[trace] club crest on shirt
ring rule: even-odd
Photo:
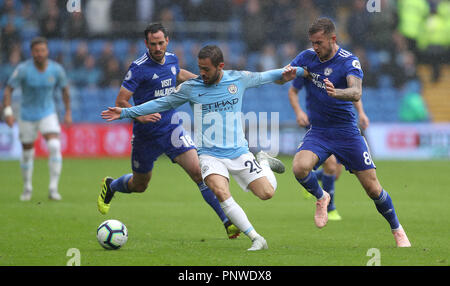
[[[48,79],[47,79],[50,84],[53,84],[55,81],[55,77],[51,76],[49,76]]]
[[[326,69],[325,67],[324,74],[325,76],[329,76],[333,71],[331,68],[327,67]]]
[[[352,66],[356,68],[361,69],[361,65],[359,61],[357,60],[353,60],[352,65]]]
[[[176,70],[175,66],[173,66],[171,67],[171,71],[175,76],[176,74]]]
[[[238,89],[236,85],[234,84],[232,84],[228,86],[228,90],[231,94],[235,94],[236,93]]]
[[[125,80],[130,80],[132,76],[132,74],[131,70],[129,70],[126,75],[125,78]]]

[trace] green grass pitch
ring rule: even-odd
[[[152,180],[147,191],[142,194],[116,194],[109,213],[106,217],[97,211],[96,202],[102,178],[107,175],[116,177],[130,171],[129,159],[64,159],[60,187],[63,200],[59,202],[48,201],[48,172],[47,159],[36,159],[33,178],[34,192],[31,202],[19,202],[22,185],[19,161],[0,161],[0,233],[0,266],[21,265],[65,266],[71,258],[66,252],[73,247],[80,251],[80,262],[82,266],[105,265],[212,266],[308,266],[312,265],[327,266],[347,265],[352,266],[365,266],[372,257],[367,255],[369,248],[379,249],[381,265],[416,266],[434,266],[449,265],[450,241],[450,194],[449,183],[450,165],[448,161],[376,161],[379,180],[392,197],[398,216],[408,235],[413,247],[408,249],[397,249],[388,224],[376,210],[373,202],[368,198],[355,177],[345,171],[336,183],[336,205],[344,220],[338,222],[330,221],[324,229],[317,229],[313,223],[314,201],[304,198],[291,172],[291,157],[282,157],[288,169],[284,175],[277,175],[278,188],[274,197],[267,201],[261,201],[251,194],[243,192],[233,180],[230,186],[233,197],[243,208],[257,231],[267,239],[270,248],[266,251],[246,252],[251,242],[244,235],[234,240],[227,239],[225,231],[217,216],[204,201],[198,189],[179,166],[171,163],[164,155],[156,163]],[[129,232],[128,242],[122,249],[115,251],[103,250],[96,240],[96,227],[106,219],[117,219],[126,224]]]

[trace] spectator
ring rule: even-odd
[[[398,110],[399,120],[406,122],[415,122],[426,121],[430,118],[423,98],[420,94],[412,92],[408,92],[410,93],[405,94],[402,99]]]
[[[178,44],[171,47],[173,47],[173,53],[177,55],[179,64],[180,69],[181,68],[186,69],[186,65],[185,58],[184,49],[182,44]],[[128,68],[128,65],[127,66]]]
[[[208,21],[225,22],[229,22],[231,15],[231,9],[232,5],[230,0],[214,0],[216,1],[203,0],[201,4],[200,9],[203,13],[201,19],[204,19]]]
[[[90,35],[100,35],[109,33],[111,30],[111,25],[112,27],[110,13],[112,1],[110,0],[89,0],[86,5],[86,19]]]
[[[270,19],[270,25],[266,26],[267,29],[266,36],[276,43],[284,43],[290,40],[293,34],[293,28],[296,16],[296,6],[292,0],[281,0],[277,1],[267,1],[264,9],[265,17],[266,19]]]
[[[363,86],[365,87],[369,87],[374,88],[377,86],[377,80],[379,75],[376,70],[373,69],[372,66],[367,57],[365,49],[359,46],[355,46],[354,48],[353,46],[353,51],[354,55],[358,57],[361,65],[361,67],[364,72]]]
[[[1,62],[7,61],[9,56],[12,51],[12,47],[17,43],[21,43],[21,29],[23,28],[24,22],[23,18],[17,14],[14,8],[14,1],[6,0],[3,5],[1,9],[0,20],[0,27],[1,31],[0,46]]]
[[[261,51],[263,45],[266,39],[266,29],[265,25],[267,21],[266,20],[261,7],[259,0],[248,0],[248,1],[245,7],[246,12],[243,16],[242,23],[243,35],[243,39],[246,43],[248,53],[249,52],[254,52]]]
[[[59,9],[56,0],[47,0],[46,5],[42,5],[41,16],[39,21],[40,29],[42,35],[47,38],[54,38],[61,37],[62,33],[62,25],[63,23],[60,10]]]
[[[86,41],[83,41],[79,43],[76,49],[75,54],[72,61],[73,68],[78,69],[82,67],[84,65],[85,61],[89,54],[88,45]]]
[[[380,0],[380,6],[382,13],[371,13],[369,27],[370,30],[367,32],[370,36],[369,37],[370,47],[377,50],[386,50],[393,45],[391,45],[392,35],[395,30],[397,26],[396,10],[396,6],[394,0]]]
[[[112,3],[111,8],[111,12],[110,10],[114,34],[118,36],[127,36],[133,30],[134,26],[133,21],[135,21],[137,16],[137,0],[126,0],[128,1],[120,0],[110,0]]]
[[[336,20],[337,18],[337,14],[338,8],[352,2],[354,0],[338,0],[340,1],[332,0],[314,0],[314,2],[322,17],[327,17]]]
[[[320,17],[320,10],[317,9],[312,0],[303,0],[305,1],[300,1],[298,6],[296,10],[296,16],[294,22],[292,40],[295,40],[300,49],[305,49],[306,47],[310,47],[309,37],[308,32],[308,28],[314,20]]]
[[[85,38],[87,35],[88,28],[86,19],[85,18],[84,13],[80,12],[73,12],[67,17],[69,17],[66,23],[65,36],[65,37],[70,39],[75,38]]]
[[[275,46],[273,44],[269,43],[264,46],[263,49],[258,65],[258,71],[264,71],[268,70],[275,69],[280,66],[280,65],[277,58]]]
[[[39,27],[38,19],[38,15],[36,15],[35,11],[36,7],[31,3],[33,2],[23,1],[22,3],[23,5],[21,11],[21,15],[24,20],[24,24],[23,28],[25,32],[25,30],[37,32],[35,33],[38,34],[38,25]]]
[[[133,41],[129,44],[126,56],[124,57],[123,66],[123,70],[127,70],[128,68],[135,59],[138,58],[139,50],[136,42]]]
[[[417,40],[418,47],[424,63],[431,65],[432,69],[432,81],[436,82],[439,80],[441,72],[441,67],[449,46],[448,43],[448,34],[450,31],[447,30],[446,19],[437,13],[437,5],[432,5],[430,14],[421,27],[420,35]]]
[[[383,74],[389,75],[392,79],[395,88],[402,88],[406,82],[412,80],[417,79],[415,54],[408,50],[408,42],[403,36],[398,33],[394,33],[392,37],[392,42],[394,43],[394,47],[389,54],[389,58],[387,58],[381,66],[381,70],[383,71]]]
[[[110,0],[112,3],[110,13],[111,13],[111,17],[113,20],[113,22],[117,22],[119,25],[122,24],[126,24],[136,19],[137,13],[137,1],[135,0],[126,0],[128,1],[120,0]]]
[[[298,53],[298,49],[297,45],[293,42],[292,41],[286,43],[281,46],[280,55],[279,55],[281,63],[281,66],[284,66],[288,64],[296,57]]]
[[[162,8],[158,14],[157,21],[162,23],[169,31],[173,31],[175,30],[174,25],[174,15],[172,11],[169,7],[164,7],[166,8]],[[173,32],[170,32],[169,34],[169,38],[174,37]]]
[[[102,71],[104,74],[107,69],[108,69],[108,65],[111,60],[115,58],[114,51],[113,43],[109,41],[106,41],[103,46],[102,51],[97,62],[99,67]]]
[[[124,75],[120,68],[120,64],[118,60],[114,58],[112,58],[107,61],[106,66],[102,73],[102,77],[100,82],[100,86],[104,88],[108,87],[119,88],[123,79]]]
[[[97,68],[96,64],[95,59],[92,55],[89,55],[85,58],[83,66],[78,70],[79,74],[79,77],[77,82],[75,83],[81,87],[94,87],[98,86],[101,79],[101,71]]]
[[[153,0],[137,0],[137,18],[140,22],[144,23],[148,23],[152,22],[153,16],[155,9],[155,1]]]
[[[398,0],[397,4],[398,16],[399,23],[398,24],[398,31],[406,38],[408,45],[408,49],[414,51],[412,52],[417,53],[416,42],[420,33],[421,28],[425,20],[428,16],[430,11],[429,3],[425,0]]]
[[[0,88],[2,88],[6,83],[8,79],[13,72],[16,67],[20,62],[22,57],[20,49],[15,48],[12,51],[9,55],[8,61],[5,65],[1,65],[0,72]]]
[[[347,21],[347,32],[350,38],[350,42],[352,46],[361,46],[368,49],[369,43],[368,38],[373,36],[367,32],[370,30],[370,19],[369,14],[366,8],[366,0],[353,0],[352,9],[349,17]]]

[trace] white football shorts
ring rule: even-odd
[[[199,155],[200,166],[203,180],[209,175],[214,174],[218,174],[230,179],[229,174],[233,175],[232,176],[243,190],[249,192],[248,186],[251,182],[266,175],[264,171],[259,164],[253,154],[249,152],[233,159],[219,158],[203,154]]]
[[[18,119],[19,134],[19,138],[21,142],[26,144],[35,142],[39,132],[42,134],[57,133],[58,135],[61,131],[61,128],[56,113],[53,113],[39,120],[35,121],[29,121]]]

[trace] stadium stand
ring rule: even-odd
[[[376,18],[383,13],[371,13],[360,7],[367,1],[357,0],[344,0],[332,16],[337,22],[340,44],[360,57],[367,80],[363,97],[366,112],[372,122],[395,122],[401,120],[398,115],[399,106],[404,95],[413,92],[423,95],[433,121],[450,121],[450,105],[448,95],[450,78],[449,53],[450,40],[442,45],[443,54],[441,74],[438,80],[430,79],[432,71],[419,49],[410,45],[418,39],[411,40],[411,31],[405,29],[411,20],[416,25],[425,24],[428,16],[441,17],[446,24],[446,36],[450,35],[450,11],[447,1],[406,0],[398,1],[381,0],[381,9],[386,9],[383,18]],[[126,22],[114,22],[112,16],[109,20],[114,27],[128,29],[133,26],[131,33],[109,32],[101,34],[85,31],[86,37],[71,37],[69,23],[70,18],[65,7],[65,1],[39,1],[39,8],[34,1],[22,0],[0,0],[1,55],[0,60],[0,90],[4,88],[6,81],[19,61],[30,57],[29,44],[31,39],[39,34],[49,38],[50,57],[64,64],[71,82],[73,117],[75,122],[102,122],[99,114],[102,109],[114,103],[119,83],[104,76],[108,74],[105,67],[112,56],[119,64],[119,74],[123,77],[130,62],[145,51],[141,31],[147,22],[130,14]],[[207,43],[216,43],[224,50],[227,68],[259,71],[270,63],[278,67],[286,64],[309,43],[304,40],[297,40],[298,36],[304,37],[305,31],[298,33],[298,26],[305,23],[297,23],[292,12],[303,7],[314,9],[314,15],[324,15],[325,7],[330,7],[332,1],[289,0],[283,1],[284,9],[275,8],[270,1],[246,0],[220,0],[220,7],[228,7],[225,14],[214,20],[213,16],[204,19],[196,15],[187,14],[194,9],[194,2],[202,9],[207,9],[206,1],[151,1],[153,8],[147,15],[151,21],[162,20],[172,30],[169,50],[177,53],[182,67],[197,73],[196,54],[200,47]],[[280,86],[273,84],[262,88],[249,90],[245,98],[244,112],[254,110],[280,113],[280,122],[295,124],[295,114],[286,106],[288,85]],[[277,39],[274,53],[264,53],[271,48],[264,44],[258,49],[253,45],[250,49],[242,32],[246,27],[248,10],[260,11],[264,19],[268,19],[260,29],[268,32],[264,35],[268,44],[272,38]],[[285,16],[294,27],[287,30],[281,38],[278,26],[271,22],[275,11],[279,17]],[[369,29],[377,29],[387,22],[391,34],[381,34],[373,40],[368,37],[359,42],[352,38],[359,34],[374,35],[378,32]],[[52,21],[62,24],[54,29],[60,30],[50,32],[42,26]],[[422,17],[412,16],[410,3],[420,7]],[[356,21],[365,27],[363,31],[357,29],[349,31],[354,23],[348,21]],[[81,107],[89,109],[88,116],[81,116]],[[139,8],[139,0],[131,6]],[[183,106],[181,110],[189,112],[189,108]],[[156,16],[155,11],[166,11]],[[47,11],[56,11],[53,16]],[[219,26],[229,29],[225,32]],[[398,21],[392,22],[396,16]],[[267,29],[271,25],[276,27]]]

